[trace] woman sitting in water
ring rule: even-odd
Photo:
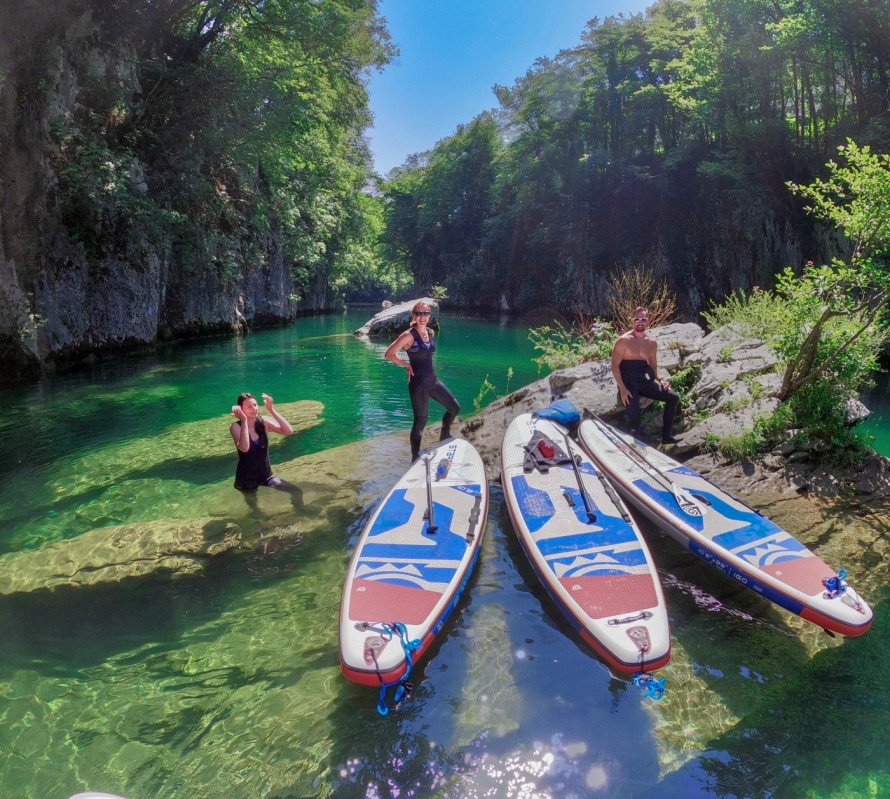
[[[260,416],[258,402],[252,394],[246,392],[238,395],[237,404],[232,407],[232,414],[238,420],[230,425],[230,431],[239,455],[235,479],[235,487],[243,492],[250,506],[256,507],[256,494],[258,487],[265,486],[289,492],[294,507],[301,507],[302,492],[298,487],[273,475],[270,464],[268,446],[268,431],[289,437],[293,432],[290,423],[275,410],[272,397],[263,392],[262,397],[265,408],[271,416]]]

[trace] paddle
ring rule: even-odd
[[[588,522],[596,522],[596,516],[583,483],[579,468],[571,448],[571,444],[567,434],[563,431],[563,437],[565,441],[567,452],[571,461],[573,469],[581,496],[587,513]]]
[[[594,422],[602,433],[623,452],[645,466],[650,473],[658,479],[664,487],[671,491],[681,511],[689,516],[700,517],[706,513],[706,507],[684,488],[676,484],[667,477],[635,447],[622,439],[614,432],[610,426],[593,413],[587,410],[588,417]]]
[[[622,517],[628,524],[632,524],[632,518],[624,503],[618,495],[608,478],[604,474],[602,468],[596,468],[597,475],[601,483],[606,494],[619,511]]]
[[[428,508],[425,517],[428,521],[428,526],[427,531],[430,535],[436,533],[438,528],[434,520],[434,512],[431,486],[430,465],[431,454],[427,451],[424,457],[426,478]]]

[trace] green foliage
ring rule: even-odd
[[[537,62],[511,86],[498,86],[497,143],[487,142],[488,128],[463,129],[401,169],[383,188],[392,206],[386,234],[392,257],[399,257],[421,285],[443,283],[457,303],[501,305],[520,311],[548,307],[566,311],[573,303],[603,314],[610,274],[625,274],[630,264],[651,267],[675,289],[683,282],[682,305],[722,298],[727,289],[730,254],[701,257],[730,247],[755,254],[751,273],[770,286],[778,252],[812,241],[810,226],[789,203],[782,187],[791,176],[815,174],[823,154],[847,131],[855,130],[886,149],[886,86],[890,84],[890,64],[870,4],[828,4],[661,0],[641,15],[591,20],[579,45]],[[461,168],[466,161],[478,166],[476,176]],[[770,228],[785,232],[771,240]]]
[[[730,324],[735,325],[741,336],[750,336],[760,338],[769,343],[777,322],[781,321],[785,312],[785,304],[781,297],[772,291],[763,291],[756,287],[750,295],[740,291],[729,295],[720,304],[712,303],[703,315],[710,328],[715,329]]]
[[[490,378],[488,372],[480,385],[480,389],[473,401],[474,413],[479,413],[486,399],[490,394],[499,397],[509,393],[509,385],[514,373],[512,367],[509,367],[506,375],[506,387],[503,395],[497,392],[497,388]]]
[[[534,359],[539,366],[550,371],[577,365],[586,361],[610,358],[612,348],[616,335],[613,327],[607,323],[592,324],[585,326],[576,324],[569,327],[557,321],[553,326],[547,325],[529,329],[529,342],[542,353]]]
[[[489,394],[493,394],[496,390],[496,388],[489,378],[489,374],[487,374],[483,380],[479,391],[473,401],[474,412],[479,413],[486,398]]]
[[[487,220],[491,212],[491,197],[495,166],[502,144],[497,124],[490,114],[483,114],[467,125],[459,127],[455,135],[441,142],[427,158],[397,170],[382,186],[386,204],[386,230],[383,240],[385,256],[413,275],[416,286],[441,286],[442,290],[456,292],[467,305],[497,302],[496,286],[492,282],[492,270],[476,257],[482,244]]]
[[[176,229],[184,220],[181,214],[157,205],[139,189],[138,177],[142,171],[141,164],[132,150],[126,146],[111,148],[100,130],[101,120],[89,114],[89,125],[76,126],[72,121],[57,122],[52,129],[57,148],[54,157],[59,178],[58,193],[62,220],[76,241],[82,245],[88,257],[95,262],[112,253],[133,257],[137,263],[147,240],[163,243],[168,232]]]
[[[686,364],[678,367],[670,374],[670,381],[672,389],[679,394],[681,401],[681,408],[685,403],[685,399],[691,389],[699,381],[701,370],[700,364]]]
[[[336,299],[363,282],[377,286],[381,292],[406,283],[400,274],[383,266],[379,244],[383,228],[382,202],[362,192],[368,180],[368,151],[360,133],[369,121],[365,83],[366,68],[383,65],[393,53],[373,3],[333,0],[322,3],[282,0],[253,4],[220,0],[147,4],[133,1],[129,7],[139,6],[123,27],[115,16],[100,30],[109,40],[97,43],[111,51],[122,43],[134,56],[132,85],[81,75],[85,88],[78,100],[83,111],[67,118],[53,130],[63,222],[93,262],[136,264],[150,248],[168,258],[174,270],[198,273],[231,285],[275,258],[291,266],[296,297],[305,298],[309,292]]]
[[[770,449],[787,439],[788,430],[793,429],[795,416],[788,408],[781,406],[775,413],[768,416],[760,417],[755,420],[753,429],[741,435],[721,438],[713,434],[707,434],[704,444],[706,450],[719,454],[730,460],[735,461],[751,457]]]
[[[743,334],[760,338],[778,354],[783,366],[799,358],[802,348],[818,324],[822,333],[814,345],[813,362],[822,366],[819,372],[803,383],[786,400],[774,418],[761,422],[761,428],[745,437],[745,447],[761,447],[778,428],[800,428],[809,436],[825,441],[834,449],[861,450],[861,440],[846,422],[845,404],[868,380],[871,372],[877,368],[877,356],[888,335],[886,327],[879,323],[866,323],[866,312],[857,308],[856,300],[837,291],[842,270],[837,267],[817,268],[811,265],[798,277],[789,269],[782,273],[775,292],[756,291],[747,297],[733,294],[722,306],[713,306],[705,316],[711,326],[733,325]],[[836,303],[845,305],[848,312],[824,318],[824,303],[827,295],[831,295]],[[748,385],[755,400],[761,392],[752,380]],[[721,451],[732,446],[721,444]]]

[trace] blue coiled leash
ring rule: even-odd
[[[658,679],[653,674],[637,672],[633,676],[633,682],[635,686],[644,692],[644,697],[651,698],[656,701],[661,700],[665,692],[665,686],[666,678]]]
[[[842,594],[846,591],[847,587],[845,580],[847,573],[844,568],[839,568],[836,576],[822,579],[822,583],[826,589],[829,598],[834,598]]]
[[[381,716],[385,716],[390,712],[386,700],[386,691],[393,686],[397,686],[394,695],[394,704],[398,705],[402,699],[409,698],[414,686],[408,681],[413,665],[412,653],[419,649],[422,642],[418,639],[409,640],[407,630],[404,624],[400,622],[380,623],[383,630],[391,636],[398,635],[407,663],[407,669],[402,677],[392,682],[386,683],[380,676],[381,682],[378,698],[377,711]]]

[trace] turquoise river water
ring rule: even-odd
[[[0,465],[0,561],[39,574],[41,553],[107,535],[123,545],[171,527],[205,530],[220,522],[264,536],[258,545],[223,553],[175,581],[156,574],[93,586],[0,594],[0,798],[64,799],[81,790],[108,791],[131,799],[468,798],[526,799],[755,797],[817,799],[890,796],[890,669],[887,509],[775,502],[780,521],[831,564],[843,567],[877,612],[873,628],[861,639],[836,639],[735,586],[655,530],[647,530],[671,612],[674,651],[663,700],[656,703],[607,670],[562,620],[536,582],[511,530],[498,485],[494,485],[481,558],[463,601],[416,672],[413,698],[384,719],[375,711],[376,691],[347,683],[338,668],[337,631],[340,592],[351,549],[377,500],[407,466],[410,417],[404,374],[381,359],[385,344],[364,344],[351,334],[371,313],[303,318],[290,328],[169,348],[1,393],[5,455]],[[445,317],[437,357],[438,370],[463,405],[462,415],[539,377],[524,327],[504,321]],[[251,512],[231,485],[236,457],[227,429],[229,408],[240,391],[267,392],[300,417],[299,433],[272,445],[273,469],[303,486],[305,506],[292,514],[274,500]],[[884,375],[864,398],[885,420],[870,423],[879,448],[889,453],[890,385]]]

